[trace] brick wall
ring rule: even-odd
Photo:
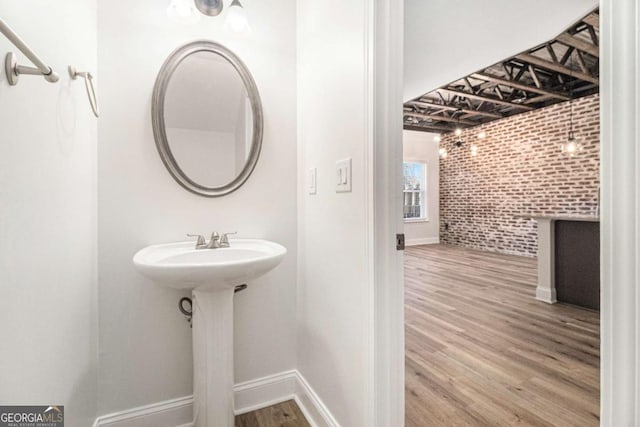
[[[574,128],[577,136],[583,142],[584,150],[572,158],[561,152],[560,145],[567,137],[570,106],[567,102],[486,124],[482,128],[487,136],[482,140],[477,139],[478,127],[463,132],[462,139],[466,144],[461,148],[454,147],[455,135],[445,135],[441,144],[448,150],[448,156],[440,161],[440,241],[444,243],[516,255],[537,256],[537,238],[536,221],[518,217],[529,214],[595,214],[599,187],[599,95],[592,95],[574,101]],[[472,157],[469,147],[474,142],[478,148],[478,154]]]

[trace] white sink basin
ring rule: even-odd
[[[231,288],[261,276],[276,267],[282,260],[287,251],[283,246],[266,240],[250,239],[230,239],[230,247],[213,249],[196,249],[193,241],[154,245],[142,249],[134,256],[133,261],[136,267],[142,274],[160,284],[171,288],[183,290],[213,291]]]
[[[233,314],[234,287],[267,273],[280,263],[287,251],[282,245],[264,240],[250,239],[231,239],[229,248],[205,249],[195,249],[195,241],[154,245],[144,248],[134,255],[133,262],[140,272],[160,285],[176,289],[192,290],[193,316],[194,396],[193,406],[194,427],[234,427]]]

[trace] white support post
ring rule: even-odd
[[[536,291],[536,299],[548,303],[552,304],[557,302],[555,283],[555,221],[550,218],[536,218],[538,233],[538,279]]]

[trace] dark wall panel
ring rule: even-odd
[[[555,283],[558,301],[596,310],[600,310],[600,235],[598,222],[564,221],[556,221],[555,228],[556,272]]]

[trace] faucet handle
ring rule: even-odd
[[[187,237],[196,237],[197,239],[196,244],[196,248],[200,246],[206,245],[206,241],[203,235],[197,234],[187,234]]]
[[[218,232],[215,231],[211,233],[211,235],[210,240],[208,246],[207,244],[207,248],[211,249],[215,249],[220,247],[220,236]]]
[[[228,235],[233,235],[237,234],[237,230],[236,232],[223,233],[221,237],[220,238],[220,245],[224,247],[229,247],[229,242]]]

